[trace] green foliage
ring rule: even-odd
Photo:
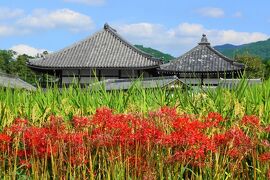
[[[270,59],[270,39],[267,39],[269,40],[251,43],[238,46],[227,44],[224,45],[213,47],[222,53],[223,54],[231,58],[232,58],[236,55],[241,54],[246,54],[246,53],[261,57],[263,59]]]
[[[12,57],[13,59],[13,52],[11,51],[4,50],[0,50],[0,70],[4,71],[5,72],[9,72],[10,68],[10,67],[9,63],[13,61]]]
[[[135,45],[135,47],[151,55],[156,58],[159,58],[165,62],[169,62],[171,60],[175,58],[169,54],[164,53],[157,50],[153,49],[149,47],[145,47],[142,45]]]
[[[264,60],[265,72],[265,78],[268,79],[270,78],[270,59],[265,61]]]
[[[246,54],[241,55],[237,55],[235,56],[235,60],[242,63],[246,65],[246,74],[248,78],[263,78],[264,76],[265,67],[261,58],[260,57],[251,55],[246,53]]]
[[[228,116],[235,119],[239,114],[252,114],[260,116],[265,123],[270,123],[270,101],[267,100],[270,98],[270,79],[262,84],[250,87],[243,82],[237,87],[231,91],[219,88],[214,91],[206,90],[202,92],[197,92],[186,90],[161,88],[153,89],[144,89],[139,86],[135,86],[126,91],[114,91],[108,92],[102,87],[98,90],[92,88],[86,89],[82,89],[78,86],[74,85],[67,88],[60,89],[56,87],[47,88],[45,92],[40,88],[34,92],[30,92],[19,90],[4,89],[0,88],[0,126],[4,126],[11,123],[17,116],[29,118],[34,123],[42,123],[52,114],[63,117],[65,119],[70,119],[72,116],[81,115],[87,116],[93,114],[97,108],[105,106],[111,108],[120,113],[127,112],[146,113],[163,106],[177,107],[180,112],[184,112],[190,114],[204,114],[210,111],[221,113],[224,117]]]
[[[5,72],[3,73],[11,74],[17,76],[26,81],[32,84],[34,84],[35,83],[38,76],[38,75],[29,68],[27,67],[26,63],[28,59],[33,58],[29,56],[24,54],[25,55],[20,55],[16,57],[18,58],[14,58],[14,56],[17,53],[11,50],[0,50],[0,71]]]
[[[10,74],[14,74],[18,76],[22,79],[26,81],[31,83],[35,83],[36,79],[36,74],[29,68],[26,65],[27,60],[32,57],[30,57],[26,55],[19,55],[16,60],[17,61],[12,61],[10,64]]]

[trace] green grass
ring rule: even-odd
[[[263,123],[270,123],[270,100],[270,81],[265,81],[262,85],[248,86],[244,80],[238,87],[231,90],[219,88],[215,90],[207,90],[196,92],[189,90],[159,88],[155,89],[144,89],[135,85],[127,91],[114,91],[108,92],[101,88],[101,90],[83,89],[75,85],[68,88],[59,89],[56,87],[52,87],[44,91],[40,88],[35,92],[29,92],[24,90],[0,89],[0,128],[10,124],[17,117],[23,117],[28,119],[33,123],[37,125],[44,122],[52,114],[68,119],[76,115],[82,115],[87,116],[93,114],[97,108],[105,106],[111,108],[120,113],[129,112],[145,113],[163,106],[177,107],[179,112],[191,114],[204,114],[212,111],[221,113],[224,116],[233,119],[243,116],[245,114],[251,114],[258,115],[261,119]]]

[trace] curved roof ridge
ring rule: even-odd
[[[196,46],[182,55],[171,60],[167,63],[160,65],[161,66],[165,67],[170,65],[173,64],[173,63],[178,61],[183,57],[187,55],[191,52],[195,50],[199,45]]]
[[[139,49],[133,45],[119,34],[117,33],[118,32],[106,23],[104,26],[104,30],[105,29],[107,28],[111,33],[119,38],[119,40],[126,44],[126,45],[136,51],[136,52],[145,56],[147,56],[153,60],[158,61],[156,60],[161,61],[159,58],[156,58],[150,54],[143,51]]]
[[[103,29],[83,39],[55,52],[49,54],[39,58],[32,59],[27,62],[28,66],[36,67],[59,68],[64,67],[62,68],[88,67],[113,68],[117,67],[122,68],[156,67],[163,63],[160,59],[156,58],[149,54],[144,52],[133,45],[119,35],[116,30],[112,28],[106,23]],[[111,52],[114,59],[119,59],[114,62],[110,61]],[[88,62],[90,59],[91,63]]]
[[[94,33],[95,34],[90,35],[85,38],[73,43],[70,45],[66,47],[56,51],[52,53],[50,53],[46,55],[44,55],[44,57],[32,59],[32,60],[43,59],[47,57],[52,56],[59,53],[65,52],[67,50],[71,49],[80,44],[89,40],[90,39],[91,39],[100,33],[104,32],[102,31],[104,30],[100,30]]]
[[[91,39],[100,33],[101,33],[105,30],[107,30],[118,38],[119,38],[119,40],[123,42],[129,47],[133,49],[138,53],[144,56],[146,56],[151,59],[149,60],[160,61],[160,62],[162,61],[158,58],[153,57],[152,55],[145,52],[137,48],[120,35],[117,32],[117,31],[110,26],[109,26],[106,22],[103,29],[98,31],[91,35],[90,35],[83,39],[57,51],[49,54],[48,55],[44,55],[44,57],[52,56],[58,53],[61,53],[65,51],[73,48],[80,44],[85,42]],[[37,59],[39,58],[36,58],[33,60]]]
[[[222,58],[228,62],[230,62],[234,64],[234,65],[241,66],[240,64],[242,64],[226,56],[218,51],[212,47],[207,45],[207,46],[211,51],[215,53]]]

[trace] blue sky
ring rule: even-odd
[[[134,1],[128,0],[24,0],[0,0],[0,49],[12,49],[21,53],[26,53],[33,55],[44,50],[53,51],[57,51],[102,29],[105,22],[107,22],[129,41],[134,44],[141,44],[178,56],[196,45],[200,38],[202,33],[206,33],[210,42],[214,45],[229,43],[234,44],[242,44],[262,40],[267,40],[270,36],[270,13],[268,13],[270,5],[270,0],[264,0],[257,1],[249,0],[228,0],[224,1],[212,0],[206,0],[202,1],[198,0],[138,0]]]

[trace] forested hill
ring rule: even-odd
[[[269,60],[270,58],[270,39],[269,39],[265,41],[261,41],[247,44],[237,46],[229,44],[227,44],[219,46],[215,46],[214,48],[222,53],[227,56],[232,58],[237,54],[243,54],[247,53],[251,55],[255,55],[265,60]]]
[[[175,58],[172,55],[164,53],[160,51],[153,49],[149,47],[145,47],[142,45],[135,45],[135,47],[153,56],[154,57],[162,59],[165,62],[167,62],[173,59]]]

